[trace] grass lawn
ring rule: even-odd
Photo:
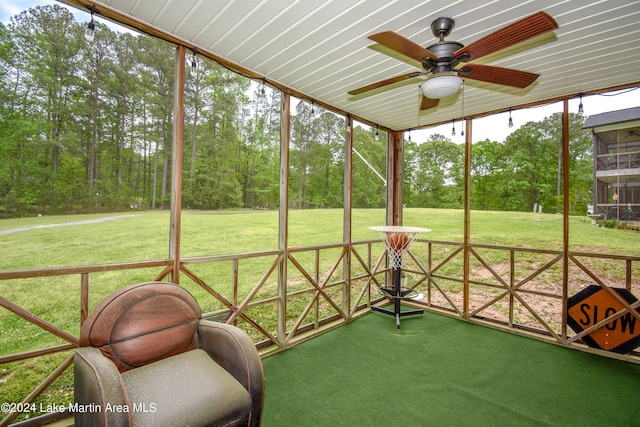
[[[59,216],[0,220],[0,270],[6,270],[104,263],[168,258],[169,249],[169,212],[148,211],[117,214]],[[278,211],[203,212],[185,211],[182,220],[181,253],[183,257],[277,249],[278,244]],[[562,249],[562,216],[549,214],[473,211],[471,215],[471,242],[533,248]],[[570,217],[570,249],[575,250],[640,256],[640,233],[629,230],[609,229],[593,227],[587,217]],[[305,246],[342,241],[343,212],[338,209],[291,211],[289,225],[289,246]],[[430,240],[462,242],[463,236],[463,211],[459,210],[413,208],[404,210],[404,224],[432,229],[431,233],[421,236]],[[384,209],[354,210],[352,237],[354,241],[379,238],[379,234],[368,229],[369,225],[384,225]]]
[[[105,214],[43,217],[0,220],[0,270],[9,270],[96,264],[169,258],[169,213],[164,211],[148,211]],[[182,218],[181,255],[187,257],[278,249],[278,211],[185,211]],[[471,216],[471,243],[558,250],[562,248],[563,220],[561,215],[508,212],[472,211]],[[79,334],[79,277],[75,275],[0,281],[0,295],[73,334]],[[640,255],[640,232],[593,227],[587,217],[571,217],[570,222],[570,250],[625,255]],[[338,209],[290,211],[289,226],[289,246],[296,247],[343,242],[343,211]],[[0,393],[7,401],[18,402],[32,389],[34,381],[41,381],[49,370],[63,359],[64,355],[54,355],[0,366]],[[0,356],[61,343],[63,342],[5,309],[0,309]],[[433,229],[420,237],[434,241],[462,242],[464,216],[462,210],[430,209],[404,209],[404,224]],[[159,268],[90,274],[90,307],[113,290],[132,283],[149,280],[159,272]],[[369,226],[385,224],[385,209],[370,209],[353,211],[353,241],[380,239],[379,233],[369,230]],[[228,294],[231,272],[229,265],[195,264],[188,266],[219,291]],[[273,259],[255,258],[241,262],[240,286],[245,293],[260,279]],[[72,399],[72,376],[67,372],[44,397],[45,402],[58,404]],[[313,264],[313,255],[309,254],[295,254],[304,263]],[[214,304],[202,303],[204,312],[220,308]],[[290,269],[290,282],[297,279],[294,269]]]

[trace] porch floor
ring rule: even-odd
[[[599,356],[480,326],[438,314],[425,312],[424,316],[402,317],[400,333],[396,332],[395,318],[378,313],[373,313],[294,347],[263,359],[266,390],[262,427],[311,425],[318,426],[499,426],[506,425],[529,426],[546,425],[569,426],[623,426],[638,425],[640,418],[640,365]]]

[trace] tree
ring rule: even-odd
[[[498,210],[503,209],[501,191],[503,183],[504,161],[504,151],[505,147],[503,144],[486,139],[472,145],[471,178],[471,204],[473,209],[490,210]]]
[[[113,195],[113,202],[118,210],[122,207],[133,204],[143,196],[141,178],[134,170],[137,165],[138,155],[141,151],[136,130],[136,123],[142,115],[142,110],[139,106],[140,94],[140,82],[137,77],[138,71],[138,63],[135,37],[127,33],[118,34],[107,33],[112,45],[112,55],[111,62],[106,64],[109,68],[107,75],[106,89],[110,107],[106,122],[109,139],[109,155],[112,165],[109,178],[114,184],[116,190]]]
[[[353,127],[353,147],[354,151],[353,155],[352,180],[352,203],[354,208],[384,208],[386,204],[386,185],[384,180],[386,175],[386,148],[387,140],[385,132],[380,132],[377,140],[373,129],[368,131],[359,126]]]
[[[280,137],[280,122],[279,117],[280,97],[278,92],[270,90],[263,92],[264,88],[260,87],[255,90],[251,106],[252,116],[246,121],[244,133],[250,142],[247,159],[247,173],[245,177],[245,206],[252,208],[264,208],[275,207],[279,205]]]
[[[110,95],[107,91],[111,76],[114,69],[112,52],[115,36],[102,25],[97,23],[94,40],[86,48],[81,50],[83,67],[82,72],[83,79],[78,82],[77,98],[81,101],[76,104],[75,112],[81,124],[86,130],[82,132],[81,138],[86,141],[87,163],[86,167],[87,171],[88,191],[87,197],[92,198],[95,193],[102,193],[103,198],[109,195],[102,189],[95,187],[100,178],[99,163],[102,152],[110,150],[105,141],[107,135],[111,135],[114,130],[117,134],[123,129],[118,122],[111,127],[107,125],[113,113],[113,105],[110,101]]]
[[[343,182],[344,160],[344,120],[333,113],[320,109],[320,113],[314,116],[313,126],[317,131],[317,141],[312,146],[311,160],[309,170],[309,191],[311,195],[309,198],[311,207],[342,207],[344,200]]]
[[[94,40],[89,44],[83,36],[83,28],[65,8],[54,5],[33,8],[16,15],[7,26],[0,25],[0,182],[0,215],[21,215],[36,212],[72,212],[125,209],[129,206],[164,208],[169,197],[171,174],[175,56],[175,47],[152,37],[118,33],[98,23]],[[206,209],[249,208],[275,208],[280,202],[280,93],[241,76],[216,63],[198,57],[197,72],[186,77],[184,185],[183,202],[186,207]],[[472,146],[472,208],[480,209],[531,210],[536,203],[550,213],[562,209],[562,147],[560,113],[538,122],[529,122],[501,143],[484,140]],[[301,208],[341,207],[344,199],[344,118],[301,100],[292,115],[289,192],[291,205]],[[464,183],[464,149],[442,135],[433,135],[424,143],[405,142],[404,199],[406,206],[462,208]],[[355,208],[385,207],[386,139],[376,128],[353,127],[352,203]],[[591,136],[581,129],[583,116],[570,114],[570,189],[568,210],[582,214],[592,186]]]
[[[245,206],[245,188],[243,184],[248,168],[247,157],[252,150],[252,140],[249,134],[243,132],[246,125],[243,118],[248,100],[245,92],[249,86],[249,81],[217,64],[200,60],[197,73],[190,85],[189,105],[188,109],[192,123],[191,136],[191,165],[188,171],[194,170],[194,176],[189,175],[186,181],[183,200],[186,206],[207,209],[234,208]],[[209,194],[212,190],[216,193],[215,197],[202,197],[202,194]]]
[[[464,148],[440,135],[432,135],[431,139],[415,146],[413,156],[411,156],[412,165],[405,168],[405,178],[411,181],[413,189],[413,196],[410,201],[410,206],[449,208],[461,208],[464,202],[463,198],[464,180]],[[411,175],[407,175],[407,169],[411,171]]]
[[[509,136],[505,142],[505,163],[503,187],[503,195],[507,210],[531,211],[536,204],[543,206],[545,211],[560,212],[562,196],[562,138],[561,113],[556,113],[540,122],[529,122]],[[586,181],[584,171],[586,163],[591,163],[591,144],[589,134],[581,130],[583,117],[579,115],[569,114],[570,148],[569,153],[570,177],[575,178],[575,184],[570,180],[570,184],[574,194],[572,204],[576,204],[575,197],[584,197]],[[584,201],[578,204],[584,206]]]
[[[173,49],[168,45],[160,43],[153,39],[146,37],[139,37],[140,47],[138,54],[142,84],[145,94],[145,102],[150,119],[153,124],[151,131],[148,135],[150,139],[150,147],[153,147],[152,194],[151,208],[163,208],[168,198],[168,184],[170,180],[170,166],[171,154],[174,68],[173,59]],[[161,184],[157,181],[161,172]],[[156,203],[160,198],[160,205]]]
[[[17,157],[24,160],[31,170],[21,177],[22,183],[32,188],[24,188],[29,195],[27,200],[18,203],[25,209],[27,204],[60,209],[64,203],[65,188],[73,183],[76,175],[72,170],[79,165],[68,157],[77,149],[78,142],[72,131],[73,121],[70,113],[78,81],[78,53],[81,47],[81,27],[74,21],[73,16],[68,10],[57,5],[34,7],[14,17],[9,27],[15,52],[20,52],[17,58],[10,63],[11,71],[4,76],[12,79],[14,92],[12,102],[21,117],[29,123],[30,135],[23,134],[18,147],[20,152]]]
[[[547,203],[553,195],[556,173],[555,150],[556,146],[548,140],[544,140],[543,135],[533,122],[529,122],[508,136],[505,142],[505,166],[502,192],[506,210],[532,211],[534,204]]]
[[[593,162],[592,147],[592,138],[588,131],[582,129],[584,118],[581,114],[569,113],[569,152],[570,200],[571,204],[568,208],[570,212],[574,212],[573,205],[581,207],[578,213],[583,213],[587,210],[583,200],[592,188],[592,166]],[[556,213],[562,212],[563,188],[563,166],[562,119],[562,113],[556,113],[537,124],[542,131],[543,135],[551,141],[555,142],[557,155],[556,200]]]

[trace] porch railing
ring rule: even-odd
[[[640,168],[640,151],[636,151],[632,152],[615,153],[598,155],[596,165],[597,167],[596,171],[616,170],[623,169],[635,169]]]
[[[251,335],[258,348],[265,354],[289,347],[304,339],[368,313],[371,305],[387,303],[378,291],[388,276],[384,246],[379,240],[373,240],[257,252],[185,258],[180,262],[180,284],[191,291],[203,308],[204,316],[237,325]],[[640,257],[540,249],[472,244],[465,250],[463,243],[418,240],[406,256],[404,272],[409,285],[421,295],[408,303],[471,321],[540,338],[568,347],[586,350],[582,340],[586,332],[577,335],[567,327],[565,312],[568,297],[590,284],[606,287],[624,287],[636,294],[640,293]],[[80,321],[75,326],[57,325],[4,294],[0,294],[0,305],[20,318],[58,340],[55,344],[0,353],[0,373],[20,382],[9,372],[15,364],[46,355],[67,354],[29,394],[6,411],[0,426],[8,425],[22,415],[18,409],[31,408],[43,392],[73,364],[73,349],[77,347],[79,330],[91,307],[112,290],[100,284],[118,282],[118,287],[144,280],[166,280],[174,265],[172,260],[150,261],[60,268],[0,271],[0,286],[28,295],[31,280],[71,280],[67,294],[58,296],[62,299],[74,294],[78,298],[71,306]],[[640,354],[635,352],[624,356],[595,351],[604,355],[613,356],[640,363]],[[20,333],[16,329],[16,337],[8,337],[9,341],[20,342]],[[635,311],[637,303],[630,307]]]
[[[596,213],[603,216],[603,218],[608,220],[629,221],[640,221],[640,204],[602,204],[597,206]],[[625,227],[625,223],[620,223],[619,227]]]

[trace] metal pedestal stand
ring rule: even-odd
[[[430,229],[416,227],[394,226],[376,226],[369,229],[382,232],[387,252],[389,264],[393,271],[393,287],[386,286],[380,289],[384,295],[394,300],[394,309],[390,310],[385,308],[373,306],[372,310],[378,312],[394,316],[396,319],[397,332],[400,332],[400,318],[405,316],[423,314],[423,309],[401,311],[401,301],[417,295],[417,293],[414,289],[402,287],[402,270],[404,255],[419,233],[424,232],[430,232]]]

